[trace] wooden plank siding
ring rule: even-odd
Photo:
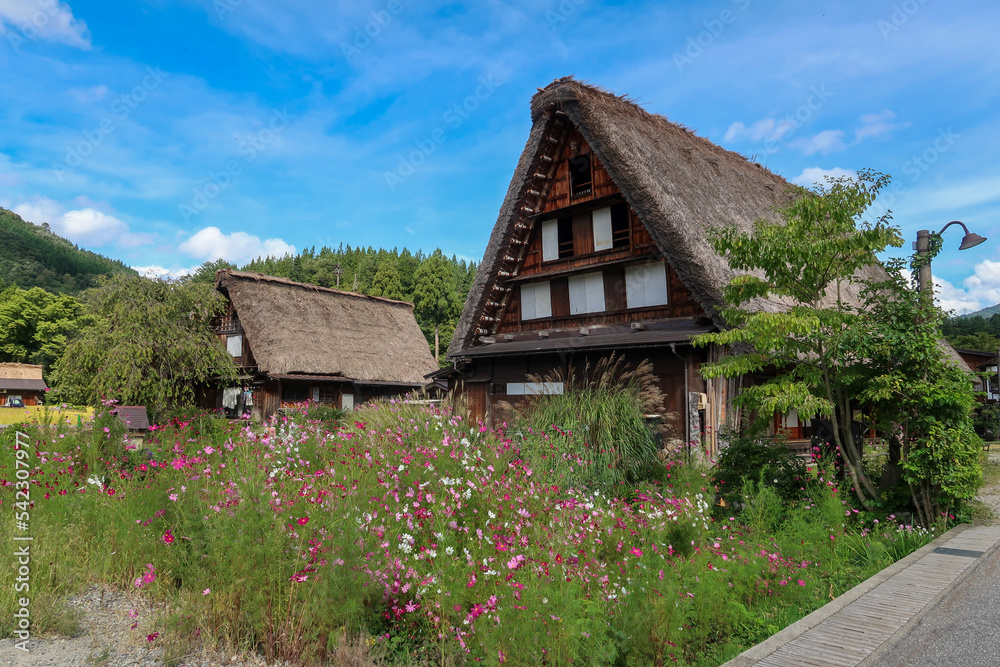
[[[542,210],[547,213],[575,204],[587,202],[616,194],[620,191],[609,174],[578,130],[574,128],[570,131],[557,159],[558,163],[554,177]],[[590,155],[593,176],[591,192],[580,196],[572,197],[570,191],[569,158]]]
[[[665,306],[626,309],[624,268],[627,264],[662,260],[651,236],[639,217],[624,201],[618,188],[577,130],[572,130],[563,145],[554,177],[542,212],[534,217],[533,227],[518,275],[505,281],[512,288],[495,330],[499,334],[594,325],[614,325],[637,321],[696,316],[705,313],[672,268],[667,264],[668,302]],[[567,276],[585,273],[589,270],[604,271],[605,311],[570,316]],[[591,210],[615,205],[627,208],[628,246],[595,251]],[[537,275],[540,281],[551,274],[550,285],[552,304],[552,317],[521,321],[520,285]],[[554,219],[570,224],[573,255],[543,262],[542,223]],[[589,154],[592,167],[592,188],[588,194],[572,197],[568,159]],[[559,217],[558,211],[570,206],[574,207]]]

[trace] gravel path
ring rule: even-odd
[[[34,667],[163,667],[163,651],[147,640],[148,629],[144,630],[143,619],[149,619],[157,611],[147,601],[121,593],[95,587],[82,594],[67,600],[68,605],[81,613],[81,636],[72,638],[34,639],[29,641],[28,652],[15,648],[15,640],[0,640],[0,666],[23,665]],[[231,656],[205,651],[201,655],[186,657],[176,664],[191,667],[265,667],[266,663],[262,658],[251,656]],[[136,612],[136,620],[130,617],[130,611]],[[139,626],[131,629],[137,619]]]
[[[1000,522],[1000,480],[997,483],[989,486],[984,486],[980,491],[978,497],[983,503],[993,511],[994,517],[994,522]],[[1000,465],[1000,445],[993,445],[989,454],[989,461],[994,464]]]

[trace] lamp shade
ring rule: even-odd
[[[963,250],[971,248],[984,242],[988,239],[973,232],[969,232],[964,236],[959,249]]]

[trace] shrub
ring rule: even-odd
[[[770,436],[725,430],[719,438],[727,443],[719,457],[714,475],[714,481],[720,498],[730,505],[741,500],[743,486],[747,481],[773,485],[775,492],[786,502],[800,497],[806,472],[806,463],[787,448],[785,439],[782,435]]]

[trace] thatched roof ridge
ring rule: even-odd
[[[260,371],[274,375],[303,374],[336,375],[364,382],[401,382],[416,385],[424,385],[424,375],[438,368],[415,319],[411,303],[347,292],[260,274],[223,269],[216,273],[216,287],[232,301]]]
[[[758,218],[780,221],[779,209],[789,204],[795,195],[803,191],[767,169],[717,145],[658,115],[649,113],[633,101],[567,77],[540,90],[531,100],[532,130],[518,164],[448,352],[451,356],[476,344],[475,328],[487,296],[485,290],[496,272],[530,185],[528,179],[537,169],[541,143],[553,122],[553,111],[562,112],[581,133],[649,231],[661,253],[717,325],[726,326],[720,312],[725,303],[722,291],[734,275],[725,259],[714,252],[708,242],[708,230],[732,224],[747,232]],[[758,300],[750,306],[763,311],[777,311],[785,306],[777,301]]]

